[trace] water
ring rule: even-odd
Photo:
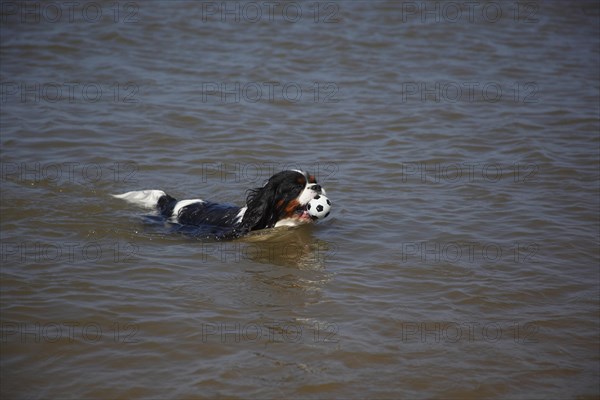
[[[1,48],[1,238],[1,390],[3,398],[160,398],[167,397],[433,398],[598,398],[599,218],[599,7],[594,1],[510,3],[366,2],[283,3],[272,9],[258,3],[199,3],[183,2],[83,3],[71,10],[61,3],[2,3]],[[162,189],[179,198],[202,198],[241,204],[247,189],[258,186],[273,173],[293,166],[312,171],[333,201],[332,216],[316,226],[259,233],[239,241],[216,243],[197,240],[108,195],[138,189]]]

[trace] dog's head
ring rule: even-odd
[[[318,185],[314,176],[300,170],[286,170],[272,176],[263,187],[250,190],[246,200],[246,209],[241,222],[242,228],[248,231],[287,225],[291,226],[313,221],[306,210],[307,203],[319,194],[326,194],[324,189]]]

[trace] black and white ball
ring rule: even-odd
[[[331,202],[326,196],[322,195],[316,195],[313,199],[309,201],[306,208],[309,214],[313,217],[320,219],[324,219],[329,215],[331,207]]]

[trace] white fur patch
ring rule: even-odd
[[[130,203],[138,205],[147,208],[151,209],[156,208],[159,198],[166,195],[164,191],[160,190],[143,190],[141,191],[133,191],[122,194],[112,196],[116,198],[122,199]]]
[[[313,184],[309,183],[301,193],[298,197],[298,200],[302,206],[306,204],[316,196],[320,194],[326,195],[325,194],[325,190],[321,188],[321,193],[311,188],[313,186],[317,184]]]
[[[237,216],[236,217],[236,223],[240,223],[242,220],[248,207],[246,206],[242,208],[241,208]]]
[[[312,222],[309,220],[303,220],[296,218],[287,218],[285,219],[280,220],[273,226],[276,227],[282,227],[286,226],[289,227],[293,227]]]

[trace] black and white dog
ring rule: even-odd
[[[325,190],[317,183],[315,178],[307,173],[299,170],[286,170],[273,175],[262,187],[248,190],[245,207],[211,202],[199,199],[183,200],[178,201],[161,190],[149,190],[135,191],[113,196],[144,207],[158,211],[161,217],[171,222],[188,227],[203,227],[205,232],[208,227],[219,239],[239,237],[249,232],[267,228],[283,226],[295,226],[312,222],[313,218],[307,213],[306,206],[310,200],[321,194],[326,195]]]

